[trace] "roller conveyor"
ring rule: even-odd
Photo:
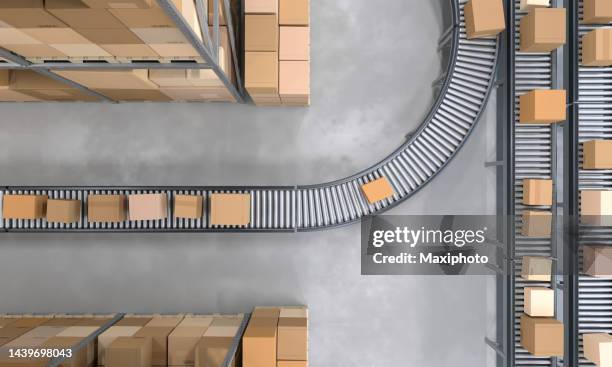
[[[486,104],[494,80],[498,50],[497,39],[467,40],[463,12],[463,8],[467,0],[451,0],[453,19],[451,58],[441,93],[420,129],[397,150],[382,162],[354,176],[331,183],[308,186],[286,187],[252,187],[230,188],[187,187],[164,188],[148,187],[7,187],[1,190],[7,193],[45,193],[51,198],[76,198],[84,201],[83,216],[80,222],[70,225],[51,224],[43,220],[1,220],[0,227],[7,231],[242,231],[294,231],[313,230],[338,226],[354,222],[365,216],[383,212],[409,197],[432,179],[453,157],[468,137]],[[251,194],[251,223],[246,227],[215,228],[209,225],[206,215],[200,220],[173,219],[170,205],[168,220],[144,222],[125,222],[114,224],[91,224],[87,222],[86,213],[87,195],[94,193],[113,193],[166,192],[172,205],[173,195],[185,192],[192,192],[207,197],[211,192],[245,192]],[[383,176],[387,178],[395,189],[395,194],[392,198],[373,204],[368,203],[360,188],[362,184]]]

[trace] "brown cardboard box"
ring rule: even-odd
[[[52,337],[44,342],[41,347],[45,348],[58,349],[69,349],[74,347],[83,339],[78,337]],[[63,367],[88,367],[89,363],[88,348],[86,347],[76,351],[74,351],[72,357],[65,360],[61,365]]]
[[[31,329],[37,327],[41,325],[45,324],[51,319],[48,317],[33,317],[25,316],[21,317],[21,315],[15,322],[11,324],[12,327],[21,328],[27,328]]]
[[[146,325],[146,327],[170,327],[173,329],[180,324],[184,317],[184,315],[173,315],[163,316],[157,315],[150,320]]]
[[[168,338],[168,365],[173,366],[187,366],[195,364],[195,351],[198,343],[212,322],[213,317],[194,317],[190,318],[186,318],[171,333]]]
[[[309,61],[279,61],[279,92],[281,100],[284,104],[299,104],[308,105],[309,103],[310,89],[310,65]]]
[[[245,51],[269,51],[273,52],[278,50],[279,34],[278,19],[276,14],[247,14],[245,17]]]
[[[192,86],[191,82],[187,79],[187,70],[183,69],[150,69],[149,72],[149,79],[154,83],[160,87],[172,88],[173,87],[190,87]]]
[[[520,1],[520,5],[519,7],[520,11],[528,11],[534,8],[543,7],[550,7],[550,0],[522,0]]]
[[[150,44],[187,44],[188,41],[183,34],[178,28],[161,28],[149,27],[147,28],[132,28],[131,30],[139,39],[145,43]]]
[[[0,329],[0,338],[7,339],[9,340],[9,342],[17,338],[31,330],[31,327],[17,327],[10,325],[12,326],[8,326],[1,328]]]
[[[0,22],[0,45],[4,46],[9,45],[15,45],[42,44],[42,42],[20,29],[8,27],[3,28]]]
[[[278,6],[279,8],[278,0],[249,0],[244,2],[244,10],[245,14],[278,14]]]
[[[167,202],[168,202],[166,193],[159,193],[157,194],[135,194],[129,195],[129,219],[133,221],[146,220],[161,220],[167,218]]]
[[[251,95],[251,97],[255,105],[260,106],[278,106],[282,105],[280,97],[277,95]]]
[[[174,214],[176,218],[199,219],[202,217],[203,209],[203,200],[202,196],[190,195],[175,195],[174,200]]]
[[[87,216],[89,222],[121,222],[126,220],[127,200],[126,195],[88,195],[88,211]]]
[[[137,338],[146,338],[151,340],[152,355],[151,364],[153,366],[167,366],[168,356],[168,337],[175,327],[156,327],[144,326],[133,336]]]
[[[146,89],[157,89],[157,85],[149,80],[148,75],[148,70],[144,69],[136,69],[134,70],[71,70],[58,70],[56,73],[66,78],[92,89],[129,89],[133,90]]]
[[[602,367],[609,367],[612,363],[612,336],[605,333],[590,333],[582,335],[583,339],[583,345],[584,357],[596,365]]]
[[[308,360],[308,322],[306,318],[280,318],[278,324],[277,360],[296,360],[301,361]]]
[[[98,58],[111,57],[111,55],[99,46],[92,43],[87,43],[85,44],[51,44],[51,46],[57,49],[69,57],[76,58]]]
[[[152,339],[145,337],[119,337],[111,343],[107,350],[106,363],[106,367],[150,367],[152,364]]]
[[[44,324],[39,326],[38,326],[31,329],[20,337],[26,338],[49,338],[57,335],[67,329],[67,326],[48,326]]]
[[[161,102],[166,102],[170,100],[170,98],[159,90],[143,89],[96,89],[96,91],[115,101],[138,101]]]
[[[120,320],[114,325],[117,326],[144,326],[152,320],[152,317],[136,317],[126,316]]]
[[[377,179],[363,185],[362,186],[362,190],[366,198],[371,205],[382,200],[392,197],[394,194],[394,190],[391,184],[386,177],[381,177]]]
[[[230,94],[228,90],[221,87],[214,88],[198,87],[191,87],[187,88],[165,88],[160,90],[171,99],[176,101],[199,102],[210,102],[214,101],[219,102],[235,102],[235,98]]]
[[[523,347],[530,353],[535,356],[544,357],[548,357],[557,356],[562,357],[564,353],[564,331],[563,323],[553,318],[533,318],[527,315],[522,315],[520,323],[520,341]]]
[[[465,6],[464,10],[465,14],[466,30],[468,39],[495,36],[503,31],[505,27],[504,5],[502,0],[470,0]]]
[[[251,315],[251,319],[270,318],[274,319],[278,319],[280,316],[280,308],[276,307],[256,307],[253,311]]]
[[[310,27],[295,27],[281,26],[280,29],[279,54],[279,60],[284,61],[308,61],[310,58]]]
[[[612,278],[612,247],[606,246],[598,246],[590,245],[583,247],[583,272],[588,275],[595,277],[608,278]]]
[[[101,44],[100,46],[107,52],[113,56],[121,58],[144,59],[156,58],[160,57],[152,48],[147,45],[143,44]]]
[[[53,28],[49,29],[41,28],[21,28],[22,31],[35,39],[45,44],[51,45],[60,44],[68,44],[66,45],[75,44],[90,44],[91,42],[73,29],[65,27],[66,28]]]
[[[530,52],[543,53],[550,52],[565,44],[566,40],[566,9],[562,8],[535,8],[520,20],[520,52]]]
[[[592,140],[583,142],[583,169],[612,169],[612,140]]]
[[[48,45],[40,44],[27,44],[25,45],[4,45],[3,47],[13,52],[18,54],[23,57],[30,58],[36,58],[59,59],[63,59],[67,58],[67,55],[56,49]]]
[[[0,70],[0,101],[15,101],[19,102],[24,101],[36,101],[37,99],[22,93],[14,91],[10,89],[10,70]]]
[[[175,58],[186,57],[200,57],[200,55],[192,45],[187,43],[181,43],[171,44],[165,43],[163,44],[148,44],[153,50],[156,53],[161,57]]]
[[[552,205],[553,191],[553,184],[552,180],[542,179],[524,179],[523,182],[523,201],[522,201],[524,205],[531,205],[548,206]]]
[[[73,29],[121,29],[126,26],[122,23],[106,9],[92,9],[80,1],[66,0],[45,0],[45,9]]]
[[[305,318],[307,319],[309,315],[307,306],[287,306],[285,307],[281,307],[279,317],[282,318]]]
[[[590,24],[603,24],[607,23],[612,22],[612,3],[608,0],[583,0],[583,23]]]
[[[277,361],[277,366],[275,367],[308,367],[308,361]]]
[[[551,236],[552,226],[552,213],[548,211],[531,211],[525,210],[522,214],[522,226],[521,235],[528,237],[545,237],[547,238]]]
[[[248,325],[242,340],[243,346],[243,353],[242,360],[244,366],[257,367],[272,367],[276,365],[277,339],[277,327],[278,319],[272,318],[252,318]]]
[[[566,90],[534,90],[520,96],[520,116],[519,120],[521,124],[547,124],[560,122],[566,119]]]
[[[26,337],[23,335],[5,344],[5,348],[31,348],[41,346],[49,338],[45,337],[38,338]]]
[[[547,282],[551,281],[552,267],[552,261],[550,258],[533,256],[523,256],[522,259],[521,277],[526,280],[535,281],[540,281]]]
[[[96,9],[145,9],[150,8],[157,5],[156,0],[80,0],[84,3],[91,8]]]
[[[118,29],[78,29],[77,32],[90,41],[104,47],[104,45],[130,45],[133,47],[144,44],[142,40],[133,32],[130,29],[124,28]]]
[[[11,78],[10,89],[44,100],[56,100],[60,101],[67,100],[96,101],[96,98],[62,83],[32,71],[21,70],[11,71]]]
[[[210,196],[210,223],[214,226],[221,226],[225,225],[232,226],[247,226],[250,222],[251,199],[250,194],[225,194],[215,193]]]
[[[43,0],[2,0],[0,3],[0,20],[16,28],[47,28],[66,27],[65,24],[45,10]]]
[[[612,225],[612,191],[581,190],[580,192],[581,202],[580,200],[581,219],[582,223],[598,226]]]
[[[79,222],[81,215],[81,200],[71,200],[49,199],[47,203],[47,221],[54,223],[62,223],[67,224],[72,223]]]
[[[282,26],[309,26],[310,22],[309,0],[279,0],[279,24]]]
[[[592,31],[583,36],[582,41],[582,66],[608,66],[612,65],[612,29],[608,28],[600,28]]]
[[[98,357],[98,365],[102,366],[106,365],[106,350],[117,338],[122,337],[132,337],[137,332],[141,329],[141,326],[113,326],[108,329],[100,335],[99,335],[97,339],[98,351],[97,355]]]
[[[554,317],[554,292],[552,289],[543,287],[524,287],[524,313],[533,317]]]
[[[47,195],[18,195],[6,194],[3,198],[3,218],[8,219],[31,219],[29,220],[44,218],[46,211],[46,205],[48,197]]]
[[[153,7],[148,9],[110,9],[111,14],[118,18],[127,28],[172,28],[176,27],[175,23],[168,17],[163,9],[158,7]]]
[[[233,341],[233,337],[203,337],[198,343],[195,349],[195,362],[194,367],[220,367],[223,363],[228,353]],[[233,367],[236,365],[237,361],[235,359],[229,367]]]
[[[245,87],[251,96],[258,95],[278,95],[279,91],[279,68],[278,53],[274,52],[245,52]]]
[[[0,318],[0,328],[9,326],[10,325],[15,322],[15,319],[7,318]]]

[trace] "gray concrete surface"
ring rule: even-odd
[[[0,104],[0,180],[5,185],[80,184],[275,184],[314,183],[346,176],[379,160],[400,144],[405,133],[415,128],[430,107],[431,85],[441,66],[434,46],[441,29],[440,2],[393,0],[378,4],[361,0],[312,1],[313,108],[307,109],[257,109],[247,106],[201,105]],[[255,305],[308,304],[311,309],[310,358],[312,367],[485,366],[484,336],[490,329],[491,305],[486,303],[488,277],[360,277],[358,225],[331,231],[292,235],[54,235],[0,235],[0,312],[245,312]],[[491,107],[464,148],[437,178],[393,213],[418,214],[489,214],[494,206],[492,171],[484,169],[484,161],[492,157],[495,106]]]

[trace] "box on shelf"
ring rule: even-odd
[[[278,0],[245,0],[244,5],[244,10],[245,14],[278,14],[279,3]]]
[[[505,29],[504,5],[502,0],[469,0],[464,9],[465,14],[466,30],[468,39],[496,36]]]
[[[540,357],[548,357],[557,356],[562,357],[564,354],[564,328],[563,323],[553,318],[541,318],[533,317],[523,314],[520,320],[520,341],[522,346],[532,355]]]
[[[551,281],[552,267],[552,259],[544,257],[534,256],[523,256],[522,258],[521,277],[526,280],[547,282]]]
[[[275,366],[277,359],[277,331],[279,310],[274,311],[260,310],[258,313],[257,308],[252,314],[248,325],[242,339],[243,347],[242,361],[244,366]]]
[[[36,219],[40,219],[44,217],[46,212],[47,195],[21,195],[5,194],[3,197],[3,218],[8,219],[28,219],[32,220]]]
[[[279,36],[279,61],[306,61],[310,60],[310,27],[297,27],[281,26]]]
[[[371,205],[382,200],[390,198],[395,194],[394,190],[389,180],[385,177],[381,177],[377,179],[363,185],[362,186],[362,190],[366,198]]]
[[[279,61],[279,92],[282,104],[288,105],[307,106],[310,102],[310,61]]]
[[[245,51],[268,51],[273,52],[278,50],[279,35],[278,18],[276,14],[247,14],[245,17]]]
[[[170,101],[170,98],[159,90],[143,89],[96,89],[95,91],[100,93],[113,100],[118,101],[128,101],[126,102],[134,101],[141,102],[145,101],[154,102],[165,102]]]
[[[91,89],[130,89],[135,90],[142,89],[144,90],[149,89],[154,90],[159,88],[156,84],[149,80],[149,74],[147,69],[135,69],[133,70],[57,70],[55,73]]]
[[[174,195],[174,215],[176,218],[195,219],[201,219],[203,212],[203,197],[198,195]]]
[[[186,88],[164,88],[160,90],[169,98],[174,101],[193,102],[237,102],[228,90],[223,87],[188,87]]]
[[[602,367],[606,367],[612,365],[612,336],[605,333],[586,333],[582,334],[583,342],[583,353],[585,358],[596,365]]]
[[[173,366],[193,366],[195,363],[195,355],[197,345],[213,321],[213,317],[186,317],[172,332],[168,337],[168,365]]]
[[[57,59],[66,59],[68,56],[64,53],[53,47],[40,43],[42,44],[1,45],[5,48],[23,57],[28,58],[34,58]]]
[[[612,140],[590,140],[582,143],[583,149],[583,162],[582,169],[612,169]]]
[[[117,325],[111,327],[98,336],[97,341],[98,355],[98,366],[106,366],[106,350],[117,338],[122,337],[132,337],[139,329],[140,331],[141,326],[135,326],[119,325],[115,324]]]
[[[23,31],[41,42],[58,50],[69,57],[109,57],[110,55],[99,46],[93,43],[83,36],[71,28],[54,28],[50,29],[38,28],[24,28]]]
[[[524,287],[524,313],[532,317],[554,317],[554,292],[552,289],[543,287]]]
[[[106,365],[110,367],[148,367],[152,366],[152,339],[144,337],[118,337],[110,344],[106,351]]]
[[[61,223],[68,224],[78,222],[80,221],[81,213],[81,200],[55,199],[49,199],[47,202],[47,221],[53,223]]]
[[[583,270],[585,274],[595,277],[608,278],[612,278],[612,247],[608,246],[586,245],[588,246],[583,246]]]
[[[151,321],[152,317],[143,317],[125,316],[114,325],[117,326],[140,326],[140,327],[144,326]]]
[[[10,81],[11,75],[9,70],[0,70],[0,101],[12,101],[16,102],[33,101],[38,101],[38,99],[23,93],[16,91],[10,89]]]
[[[519,101],[520,107],[519,122],[522,124],[548,124],[560,122],[566,120],[566,90],[533,90],[520,96]]]
[[[608,0],[583,0],[583,22],[587,24],[602,24],[612,22],[612,3]]]
[[[121,29],[106,29],[102,30],[96,29],[79,29],[78,32],[90,41],[98,45],[112,56],[128,58],[158,58],[159,56],[135,34],[130,29],[125,28]]]
[[[534,8],[520,20],[520,52],[541,53],[545,53],[550,52],[565,44],[566,40],[566,9],[562,8]]]
[[[523,198],[522,203],[525,205],[529,205],[548,206],[552,205],[553,197],[553,184],[552,180],[546,179],[523,179]]]
[[[196,347],[194,367],[206,367],[221,366],[226,358],[233,341],[233,337],[210,337],[204,336],[198,343]]]
[[[166,193],[159,193],[155,194],[132,194],[128,196],[129,206],[129,219],[134,221],[147,220],[162,220],[167,218],[167,209],[168,202]]]
[[[151,340],[151,347],[152,351],[151,356],[151,365],[156,366],[166,366],[168,357],[168,337],[174,329],[176,327],[170,326],[150,326],[146,325],[134,334],[134,338],[143,338]]]
[[[147,9],[152,7],[157,6],[156,0],[80,0],[84,3],[91,8],[96,9]]]
[[[545,237],[547,238],[551,236],[552,226],[552,213],[548,211],[531,211],[525,210],[522,214],[522,225],[521,234],[526,237]]]
[[[584,190],[580,190],[580,214],[582,223],[598,226],[612,225],[612,191]]]
[[[310,26],[310,13],[309,6],[310,0],[279,0],[279,24],[282,26]]]
[[[221,226],[225,225],[232,226],[244,226],[250,224],[251,197],[250,194],[226,194],[216,193],[210,195],[210,223],[214,226]]]
[[[274,52],[245,52],[245,87],[251,96],[258,95],[262,95],[269,96],[278,95],[279,89],[279,68],[278,53]]]
[[[582,37],[582,66],[612,66],[612,28],[600,28],[591,31]]]
[[[520,3],[520,8],[519,6],[520,11],[528,11],[534,8],[543,7],[550,7],[551,3],[550,4],[550,0],[521,0]]]
[[[121,222],[126,220],[127,203],[127,199],[125,195],[89,195],[87,199],[88,203],[88,211],[87,216],[89,222]]]
[[[71,28],[76,30],[83,29],[95,29],[99,30],[114,29],[126,29],[125,25],[114,16],[107,9],[93,9],[86,5],[80,1],[52,0],[45,0],[45,9],[54,16]]]
[[[44,4],[43,0],[2,0],[0,3],[0,21],[8,24],[16,28],[59,28],[66,27],[66,24],[45,10]]]

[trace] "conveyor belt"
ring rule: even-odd
[[[498,50],[498,39],[487,39],[467,40],[466,35],[463,8],[467,0],[451,0],[454,26],[449,65],[441,92],[427,117],[419,129],[398,149],[383,161],[368,169],[351,177],[334,182],[316,185],[291,187],[251,187],[229,188],[193,187],[170,188],[148,187],[135,188],[83,187],[6,187],[3,191],[11,193],[42,193],[54,197],[72,197],[82,199],[86,208],[87,195],[96,192],[128,193],[135,192],[166,192],[171,200],[173,195],[185,191],[201,193],[206,196],[214,192],[250,192],[252,199],[252,211],[251,224],[246,227],[216,228],[210,226],[206,218],[196,221],[173,220],[145,222],[125,222],[118,224],[88,224],[85,209],[80,223],[68,226],[48,223],[44,220],[28,221],[3,220],[0,225],[7,231],[307,231],[339,226],[354,222],[365,216],[380,213],[408,198],[435,177],[455,155],[467,138],[478,120],[487,101],[495,78]],[[382,176],[386,177],[395,188],[395,196],[371,206],[360,190],[360,185]]]

